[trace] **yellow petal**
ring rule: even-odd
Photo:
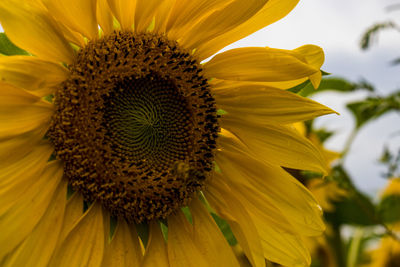
[[[264,6],[261,10],[260,10],[253,16],[243,23],[223,34],[217,36],[213,39],[207,42],[202,44],[197,48],[196,52],[199,56],[201,60],[205,59],[211,56],[226,46],[247,36],[279,20],[287,15],[297,4],[300,0],[269,0]]]
[[[33,267],[47,266],[54,250],[57,242],[63,221],[66,202],[66,193],[67,185],[66,180],[63,180],[58,187],[53,197],[47,210],[38,224],[32,232],[11,254],[2,265],[3,267],[20,266],[26,266],[27,263]]]
[[[303,267],[310,266],[311,258],[309,253],[303,241],[299,235],[294,235],[290,233],[283,231],[267,222],[261,220],[257,220],[257,216],[252,216],[254,221],[262,239],[262,243],[264,251],[264,256],[269,260],[273,262],[277,262],[283,266],[301,266]]]
[[[206,18],[213,13],[221,10],[234,1],[232,0],[207,0],[203,1],[183,0],[179,0],[181,1],[176,1],[168,21],[167,32],[169,37],[174,40],[177,40],[189,32],[190,32],[190,28],[197,24],[202,19]]]
[[[105,241],[102,209],[100,204],[94,203],[75,225],[61,245],[54,253],[49,265],[52,266],[62,267],[77,266],[85,266],[92,267],[101,266],[103,258]]]
[[[170,267],[169,263],[166,242],[161,231],[160,226],[157,222],[153,221],[150,223],[149,238],[147,248],[146,248],[144,257],[141,267],[151,267],[155,266],[160,267]]]
[[[112,33],[114,29],[113,26],[113,16],[109,7],[108,4],[107,0],[97,0],[97,19],[100,26],[105,35]]]
[[[239,265],[233,252],[227,241],[218,227],[211,216],[200,201],[197,199],[193,199],[190,205],[190,210],[192,215],[193,221],[193,236],[194,242],[197,246],[201,252],[211,265],[210,266],[239,266]]]
[[[295,49],[294,50],[294,51],[304,56],[308,64],[309,64],[315,68],[320,69],[324,62],[325,58],[323,50],[319,47],[314,45],[305,45]],[[314,87],[314,88],[318,88],[322,78],[322,74],[321,72],[317,72],[310,76],[309,78]]]
[[[260,160],[269,164],[296,169],[316,171],[326,174],[328,168],[327,163],[320,150],[313,145],[309,140],[302,136],[291,126],[268,124],[259,124],[231,117],[227,113],[221,120],[221,126],[234,134],[249,148],[249,152]],[[231,140],[220,138],[221,145],[231,146]]]
[[[168,256],[171,267],[200,267],[213,266],[204,256],[197,247],[193,239],[193,233],[192,233],[186,229],[192,228],[184,215],[181,211],[178,211],[176,215],[173,215],[168,218]]]
[[[292,50],[295,52],[300,54],[304,57],[308,64],[309,64],[315,68],[318,69],[323,65],[325,58],[324,52],[323,52],[322,48],[319,47],[315,45],[305,45]]]
[[[0,138],[5,138],[31,131],[49,123],[50,120],[53,113],[53,105],[44,101],[37,97],[11,85],[4,83],[0,83]]]
[[[30,186],[18,200],[14,203],[12,208],[0,215],[0,226],[2,230],[0,237],[0,262],[6,254],[10,252],[23,240],[29,235],[42,217],[49,205],[56,189],[62,179],[63,169],[60,163],[55,160],[47,165],[46,169],[36,178],[35,183],[30,185]]]
[[[48,95],[54,92],[54,87],[59,86],[59,84],[68,78],[68,70],[59,64],[39,59],[34,57],[22,56],[13,56],[11,57],[0,57],[0,79],[5,82],[9,83],[29,91],[32,93],[41,97]]]
[[[275,213],[281,213],[293,226],[296,229],[304,235],[310,236],[315,235],[320,235],[325,228],[321,217],[322,213],[320,208],[313,196],[303,185],[281,168],[272,166],[258,161],[242,154],[242,152],[232,150],[230,151],[221,151],[217,156],[217,161],[218,165],[231,182],[236,184],[238,188],[243,187],[243,192],[248,191],[248,198],[250,199],[256,194],[260,196],[252,201],[254,203],[263,198],[265,203],[270,203],[279,210]],[[258,203],[255,207],[262,205]]]
[[[0,208],[0,214],[3,214],[13,207],[18,200],[25,195],[25,193],[32,185],[36,183],[36,179],[41,175],[47,163],[50,156],[54,149],[49,143],[43,141],[43,143],[34,147],[33,151],[28,154],[19,161],[13,162],[9,164],[0,163],[0,197],[2,204]]]
[[[318,136],[314,133],[310,133],[308,136],[309,140],[317,147],[322,151],[323,155],[328,163],[329,165],[334,161],[340,158],[341,154],[337,152],[326,149],[325,148],[321,142]]]
[[[238,242],[242,247],[247,257],[253,266],[260,267],[265,266],[265,262],[263,250],[260,237],[252,220],[249,220],[250,216],[243,205],[238,200],[235,195],[223,182],[220,174],[216,173],[205,193],[208,200],[213,208],[215,208],[220,216],[226,220],[227,220]]]
[[[119,22],[123,30],[132,30],[132,28],[134,24],[135,14],[136,4],[137,0],[107,0],[110,8],[112,12]]]
[[[174,6],[177,1],[175,0],[164,0],[162,1],[161,1],[160,5],[155,14],[155,25],[153,30],[155,33],[164,34],[166,31],[167,24]]]
[[[104,259],[102,265],[104,267],[117,267],[121,266],[128,267],[133,267],[140,266],[143,257],[141,251],[137,233],[134,225],[128,225],[124,219],[119,219],[113,238],[110,244],[106,247]]]
[[[240,245],[236,244],[238,245],[233,246],[232,249],[241,267],[249,267],[256,266],[253,264],[252,266],[252,264],[247,257]],[[265,266],[265,259],[264,261],[263,266]]]
[[[332,212],[335,210],[335,206],[333,202],[339,201],[345,198],[349,195],[347,191],[341,188],[336,181],[331,181],[320,179],[308,179],[306,184],[307,188],[311,191],[313,195],[318,201],[322,209],[327,212]]]
[[[309,76],[305,78],[297,79],[288,81],[276,82],[261,82],[262,85],[269,87],[277,88],[285,90],[292,88],[305,82],[309,80]],[[313,75],[317,75],[317,73],[313,74]]]
[[[84,36],[91,39],[97,39],[98,35],[98,29],[96,17],[96,0],[41,0],[48,9],[50,13],[62,23],[73,30],[80,33]]]
[[[291,225],[281,213],[261,194],[254,190],[248,190],[252,188],[247,185],[239,188],[237,183],[233,184],[229,182],[232,193],[235,197],[246,209],[248,213],[245,218],[252,221],[256,227],[256,230],[260,238],[264,253],[264,257],[272,261],[288,266],[298,266],[301,262],[301,266],[305,266],[310,260],[309,254],[302,241],[301,236],[292,230]],[[233,178],[229,176],[225,177],[226,173],[223,173],[224,177],[218,174],[213,182],[214,196],[217,197],[226,194],[227,190],[221,190],[221,181],[214,181],[216,180],[227,180]],[[232,174],[239,178],[238,174],[234,173]],[[229,206],[235,206],[230,201]]]
[[[293,50],[296,55],[302,60],[308,64],[312,67],[319,70],[322,66],[325,58],[323,50],[319,47],[314,45],[305,45]],[[320,82],[322,77],[322,73],[320,71],[313,74],[308,77],[287,81],[273,82],[262,82],[262,85],[269,87],[284,89],[288,89],[296,86],[308,80],[309,79],[315,88],[318,88]]]
[[[75,192],[68,200],[66,207],[65,214],[65,219],[64,219],[60,235],[58,242],[58,246],[62,244],[62,243],[68,235],[69,233],[73,228],[76,223],[84,216],[83,209],[83,196],[79,192]]]
[[[135,29],[136,32],[145,32],[146,30],[149,26],[152,21],[155,14],[162,3],[163,2],[169,0],[136,0]]]
[[[85,37],[84,39],[83,35],[77,32],[72,30],[62,23],[61,24],[58,20],[57,22],[59,27],[64,35],[67,41],[76,45],[81,48],[85,46],[86,44]]]
[[[308,77],[320,71],[308,63],[301,54],[294,51],[279,49],[256,47],[240,48],[234,49],[218,54],[209,61],[204,64],[204,71],[209,78],[215,78],[228,80],[243,81],[274,82],[288,81]]]
[[[299,96],[293,93],[279,89],[266,87],[262,85],[252,84],[246,84],[234,85],[237,83],[227,81],[219,84],[219,86],[214,87],[215,97],[218,107],[226,111],[232,116],[246,120],[254,121],[258,123],[270,123],[287,124],[295,122],[309,120],[322,115],[333,113],[335,112],[327,107],[307,98]]]
[[[31,105],[36,103],[40,101],[40,97],[34,95],[21,89],[7,83],[1,82],[0,83],[0,104],[3,105],[7,105],[5,104],[12,105],[12,104],[19,105]]]
[[[236,182],[234,183],[229,182],[231,193],[229,195],[233,196],[237,199],[236,202],[228,202],[230,207],[242,206],[246,208],[246,220],[252,221],[260,238],[264,253],[264,257],[272,261],[288,266],[305,266],[310,260],[309,254],[302,241],[301,236],[292,230],[291,225],[281,213],[261,194],[255,190],[248,190],[252,188],[247,185],[240,187],[242,184]],[[212,187],[214,198],[219,197],[219,198],[226,197],[227,189],[223,189],[221,180],[232,180],[229,173],[227,178],[225,173],[223,173],[224,177],[217,175],[212,183]],[[239,174],[233,172],[233,175],[243,179]]]
[[[68,63],[72,63],[74,56],[72,48],[62,34],[56,22],[49,16],[45,10],[33,4],[25,1],[7,0],[2,0],[0,3],[0,21],[4,30],[13,43],[22,48],[41,58],[52,61],[58,61]]]
[[[47,130],[47,127],[43,127],[37,129],[33,131],[18,135],[14,137],[6,139],[2,139],[0,142],[0,162],[1,162],[0,166],[7,165],[20,160],[33,150],[43,138]]]
[[[234,0],[224,8],[216,11],[196,25],[180,39],[180,43],[185,47],[193,49],[210,40],[238,26],[249,19],[264,7],[268,0]]]
[[[307,130],[306,126],[304,122],[297,122],[292,124],[293,126],[301,135],[306,136],[307,134]]]
[[[382,199],[387,197],[392,196],[400,195],[400,178],[391,178],[388,182],[383,191],[383,192],[380,193],[380,198]]]

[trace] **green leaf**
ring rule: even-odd
[[[387,146],[385,146],[382,154],[379,160],[382,163],[390,163],[392,161],[393,157],[393,156]]]
[[[335,181],[338,185],[339,187],[348,191],[352,190],[354,187],[354,186],[350,177],[347,173],[343,166],[339,165],[337,165],[333,167],[330,174],[326,179],[331,181]]]
[[[325,215],[328,221],[338,225],[348,224],[349,225],[358,225],[369,226],[378,224],[376,217],[375,207],[369,198],[363,194],[359,193],[350,197],[334,203],[335,207],[334,212],[327,212]]]
[[[372,40],[377,38],[377,34],[383,30],[386,29],[390,29],[397,28],[396,24],[395,23],[391,21],[386,21],[388,22],[378,23],[377,23],[373,25],[369,28],[367,30],[363,35],[360,43],[360,47],[364,50],[368,49],[370,46],[372,42]]]
[[[397,58],[391,61],[392,66],[393,65],[397,65],[400,64],[400,58]]]
[[[384,178],[390,179],[394,177],[400,177],[400,172],[399,174],[400,166],[400,149],[396,154],[392,154],[390,150],[386,147],[385,147],[382,155],[380,159],[379,158],[380,163],[384,164],[387,169],[387,170],[384,174],[383,172]]]
[[[323,143],[328,139],[335,133],[331,131],[329,131],[326,129],[319,129],[317,130],[313,130],[313,133],[317,135],[319,140],[320,140],[322,144]]]
[[[392,223],[400,221],[400,195],[391,195],[383,198],[379,204],[378,209],[378,213],[380,217],[384,223]]]
[[[8,38],[5,33],[0,33],[0,54],[7,55],[7,56],[18,55],[30,55],[28,52],[14,45]]]
[[[340,165],[333,167],[330,176],[325,179],[336,181],[340,187],[348,191],[349,192],[349,196],[333,203],[336,209],[332,212],[326,212],[325,215],[326,219],[331,223],[335,225],[340,225],[344,224],[369,226],[378,224],[376,209],[370,198],[358,191],[357,191],[345,169]]]
[[[307,97],[314,94],[326,91],[348,92],[352,92],[361,89],[369,91],[374,91],[374,87],[366,81],[362,79],[359,83],[354,83],[343,78],[337,77],[333,77],[329,78],[323,78],[318,89],[314,89],[310,82],[304,86],[300,88],[295,89],[301,89],[294,92],[302,96]],[[293,88],[289,90],[293,92]]]
[[[351,103],[347,104],[347,108],[352,112],[356,119],[356,127],[359,128],[363,125],[371,120],[378,118],[384,114],[390,111],[400,111],[400,91],[386,97],[382,97],[378,96],[374,97],[369,97],[364,100]]]

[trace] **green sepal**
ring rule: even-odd
[[[308,80],[296,86],[286,90],[293,93],[297,93],[296,94],[302,91],[305,87],[310,86],[312,87],[311,82]]]
[[[303,87],[298,93],[302,96],[307,97],[312,95],[318,93],[326,91],[347,92],[351,92],[362,89],[369,91],[374,91],[374,87],[365,80],[361,80],[360,82],[356,83],[351,82],[343,78],[337,77],[332,77],[330,78],[323,78],[318,88],[316,90],[310,83]]]
[[[116,228],[118,223],[118,219],[116,217],[110,216],[110,224],[109,239],[111,240],[115,233]]]
[[[233,233],[231,228],[227,222],[216,214],[212,212],[211,211],[211,215],[218,226],[220,230],[223,234],[225,238],[231,246],[235,246],[238,243]]]
[[[149,239],[149,227],[148,223],[144,222],[143,222],[139,224],[135,224],[137,232],[145,248],[146,246],[147,248],[147,244]]]
[[[8,38],[5,33],[0,33],[0,54],[7,55],[5,56],[20,55],[31,55],[28,52],[18,47],[11,42]]]

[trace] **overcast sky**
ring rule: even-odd
[[[323,69],[337,76],[342,76],[355,81],[364,78],[375,84],[381,94],[387,94],[396,89],[400,89],[400,80],[399,76],[400,66],[396,67],[389,66],[390,60],[400,55],[400,33],[389,30],[381,34],[377,45],[367,52],[360,51],[359,44],[361,34],[364,30],[375,22],[386,21],[390,19],[397,20],[400,14],[400,10],[389,12],[384,7],[400,2],[395,0],[301,0],[298,6],[286,17],[282,20],[228,47],[229,48],[244,46],[267,46],[288,49],[292,49],[307,43],[319,45],[325,50],[326,60]],[[390,114],[364,127],[355,141],[346,162],[347,167],[361,189],[372,195],[384,186],[385,181],[379,176],[385,169],[377,163],[384,144],[388,144],[393,152],[400,149],[400,119],[399,114]],[[360,93],[345,96],[335,93],[324,93],[317,97],[318,101],[327,105],[341,113],[341,116],[330,115],[317,121],[317,125],[326,127],[339,133],[326,144],[331,149],[340,150],[353,126],[353,122],[350,115],[345,111],[345,102],[362,98],[366,94]],[[397,137],[393,134],[397,132]]]

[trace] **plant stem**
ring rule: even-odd
[[[335,257],[337,261],[338,266],[345,267],[346,265],[346,260],[344,251],[343,247],[343,243],[340,229],[341,227],[340,225],[334,224],[332,226],[333,234],[329,239],[331,244],[334,251]]]
[[[340,162],[342,165],[349,151],[354,140],[358,133],[360,128],[357,127],[353,129],[353,130],[346,141],[340,160]]]

